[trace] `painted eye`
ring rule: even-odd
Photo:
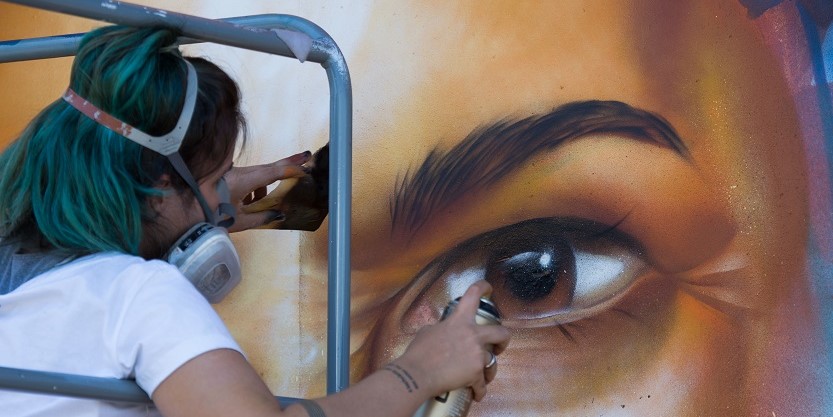
[[[504,325],[511,327],[539,327],[563,324],[590,316],[609,307],[621,297],[646,268],[639,246],[628,236],[607,226],[585,220],[567,219],[534,219],[484,233],[459,245],[439,258],[425,269],[406,291],[410,293],[402,298],[412,300],[404,306],[402,323],[405,331],[414,330],[437,318],[447,301],[461,295],[470,284],[483,278],[491,283],[493,288],[492,298],[502,315]]]

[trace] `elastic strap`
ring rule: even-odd
[[[142,146],[155,151],[165,156],[170,155],[178,151],[181,145],[190,124],[194,109],[198,91],[197,75],[193,65],[184,59],[188,71],[186,93],[182,109],[177,123],[173,130],[162,136],[152,136],[124,122],[102,110],[79,95],[69,87],[61,98],[89,118],[113,131]]]
[[[206,221],[211,224],[215,224],[215,217],[204,197],[199,189],[198,185],[190,171],[187,167],[179,153],[177,152],[166,156],[173,167],[185,181],[196,197],[204,213]]]
[[[325,413],[324,413],[322,408],[315,401],[309,400],[304,400],[306,399],[298,401],[298,404],[302,406],[310,417],[326,417]]]
[[[231,227],[235,223],[236,207],[230,203],[230,193],[224,176],[221,178],[217,186],[217,192],[220,198],[220,203],[218,207],[218,220],[217,225],[227,228]]]

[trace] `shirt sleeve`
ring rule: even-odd
[[[119,363],[127,369],[131,369],[138,385],[151,395],[162,381],[186,362],[206,352],[218,349],[232,349],[243,353],[218,315],[208,302],[197,290],[175,267],[160,261],[152,261],[136,267],[143,271],[125,271],[134,282],[133,289],[125,298],[126,303],[116,327],[116,352]]]

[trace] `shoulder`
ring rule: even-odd
[[[96,304],[111,304],[119,310],[127,309],[135,299],[140,298],[145,294],[161,294],[167,299],[185,296],[191,298],[200,294],[180,272],[176,267],[160,260],[146,260],[140,257],[114,252],[108,252],[85,256],[59,266],[24,284],[16,292],[21,298],[29,294],[41,294],[45,292],[55,297],[67,297],[76,301],[83,300],[89,309]]]
[[[145,274],[149,273],[158,274],[171,274],[175,275],[179,274],[177,268],[166,262],[159,260],[146,260],[137,256],[114,252],[104,252],[83,257],[75,260],[64,265],[63,269],[70,271],[74,269],[91,269],[110,272],[116,274]]]
[[[179,280],[185,279],[175,266],[160,260],[146,260],[140,257],[114,252],[107,252],[82,257],[57,267],[43,275],[45,285],[49,281],[61,281],[67,279],[85,279],[103,285],[133,284],[164,279]]]

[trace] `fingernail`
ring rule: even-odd
[[[292,159],[293,158],[302,158],[307,159],[311,156],[311,152],[309,150],[293,155]]]

